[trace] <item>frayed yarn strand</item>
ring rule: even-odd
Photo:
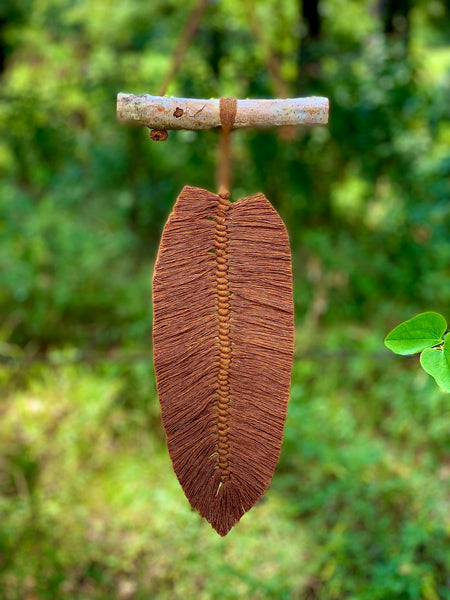
[[[175,472],[189,501],[220,535],[224,536],[267,489],[279,458],[287,407],[294,346],[294,328],[291,265],[288,235],[281,219],[262,193],[230,204],[228,194],[223,191],[218,195],[193,187],[184,187],[164,229],[155,268],[153,283],[154,324],[153,331],[155,368],[163,421],[170,455]]]

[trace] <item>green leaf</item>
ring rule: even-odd
[[[420,362],[424,370],[435,379],[438,386],[447,392],[450,392],[450,335],[446,335],[443,349],[438,349],[428,348],[423,351],[420,358]]]
[[[443,342],[443,335],[447,328],[447,323],[443,316],[434,312],[424,312],[400,324],[387,335],[384,341],[386,347],[396,354],[406,355],[416,353]]]

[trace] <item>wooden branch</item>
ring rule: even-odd
[[[196,130],[220,127],[219,99],[205,100],[119,93],[117,99],[117,114],[119,121],[144,125],[155,130],[181,129]],[[288,125],[311,124],[326,124],[328,120],[329,102],[327,98],[319,97],[308,98],[259,100],[237,100],[237,113],[233,128],[250,127],[275,127]]]

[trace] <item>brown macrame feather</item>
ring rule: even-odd
[[[164,229],[153,280],[154,325],[153,330],[155,368],[163,421],[169,450],[175,472],[190,502],[222,537],[259,498],[269,485],[279,457],[288,401],[294,337],[291,266],[288,236],[282,220],[262,193],[230,204],[227,194],[216,195],[198,188],[184,187]]]

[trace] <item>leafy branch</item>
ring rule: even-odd
[[[446,392],[450,392],[450,338],[448,334],[447,322],[443,316],[434,312],[424,312],[400,324],[387,335],[384,341],[386,347],[396,354],[409,355],[421,352],[420,359],[421,365],[426,372],[434,378],[438,386]]]

